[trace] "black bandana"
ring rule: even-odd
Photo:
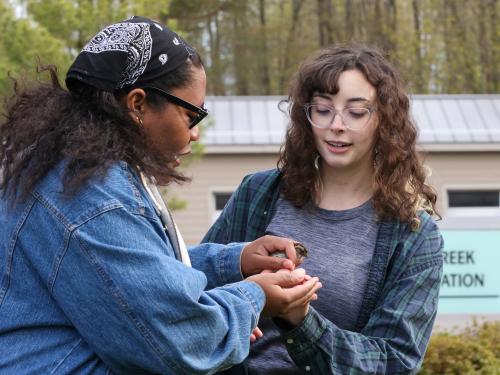
[[[92,38],[79,54],[69,69],[66,76],[66,85],[71,92],[72,82],[79,81],[105,91],[111,92],[132,84],[141,85],[151,83],[159,77],[169,73],[185,62],[187,58],[194,53],[194,49],[175,33],[163,25],[146,18],[135,16],[127,20],[108,26]]]

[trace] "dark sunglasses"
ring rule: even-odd
[[[171,102],[184,108],[192,112],[196,113],[196,116],[190,120],[189,129],[191,129],[204,119],[208,114],[208,110],[194,105],[163,90],[156,87],[150,86],[143,86],[142,89],[146,90],[150,90],[154,91],[167,98]]]

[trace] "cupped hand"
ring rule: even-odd
[[[298,325],[303,321],[309,310],[310,302],[318,299],[316,292],[307,304],[297,306],[291,309],[284,314],[278,317],[286,321],[294,327]],[[303,282],[310,280],[312,276],[306,274]],[[284,271],[280,270],[279,273]]]
[[[284,314],[278,317],[290,323],[294,327],[299,325],[303,321],[307,314],[309,310],[309,306],[310,306],[309,302],[317,300],[318,298],[317,294],[314,294],[313,296],[307,304],[302,305],[292,308]]]
[[[266,303],[263,311],[263,315],[270,316],[283,316],[293,310],[294,308],[306,306],[312,299],[316,298],[316,291],[322,286],[317,277],[308,277],[303,269],[298,269],[293,271],[284,270],[274,273],[264,273],[247,278],[247,280],[256,282],[264,291],[266,298]]]
[[[293,270],[297,261],[296,252],[294,246],[294,241],[290,239],[266,235],[246,245],[241,254],[241,269],[244,276],[245,277],[257,274],[264,270],[275,270],[284,269]],[[277,251],[285,252],[288,259],[274,257],[270,255]]]

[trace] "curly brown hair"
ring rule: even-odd
[[[313,165],[317,154],[312,131],[303,106],[310,101],[315,92],[334,94],[338,93],[338,80],[341,73],[347,70],[358,69],[376,89],[375,105],[379,123],[375,136],[374,158],[375,162],[375,191],[372,199],[378,217],[385,220],[398,219],[415,227],[419,223],[417,212],[422,206],[428,211],[434,212],[436,199],[436,195],[431,187],[425,184],[426,174],[416,150],[417,129],[410,116],[410,101],[397,72],[380,51],[366,46],[353,45],[324,49],[303,63],[291,81],[287,102],[291,121],[286,134],[286,140],[281,150],[278,166],[282,173],[282,194],[298,208],[313,200],[318,192],[318,174]],[[384,150],[375,154],[377,150]]]
[[[0,190],[3,196],[11,198],[13,202],[26,199],[35,185],[59,162],[66,160],[64,174],[64,189],[68,195],[72,194],[89,179],[94,176],[103,176],[109,167],[117,161],[127,161],[133,168],[138,168],[148,176],[155,176],[163,180],[181,182],[188,179],[178,173],[169,165],[174,155],[159,155],[153,152],[144,130],[133,121],[122,99],[134,86],[126,87],[113,93],[100,90],[79,82],[71,85],[71,93],[61,86],[57,77],[57,68],[51,65],[37,67],[38,74],[48,72],[51,79],[47,82],[26,82],[22,85],[13,78],[14,94],[5,100],[4,121],[0,122]],[[154,84],[167,91],[187,85],[191,82],[193,67],[202,68],[203,63],[199,55],[195,53],[183,64],[169,74],[159,78]],[[156,109],[168,104],[164,97],[152,91],[147,96],[148,102]]]

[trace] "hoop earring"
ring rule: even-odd
[[[314,167],[318,173],[319,171],[319,163],[320,155],[317,155],[314,160],[314,164],[313,162]]]
[[[377,167],[378,163],[379,153],[378,148],[375,148],[374,151],[373,166],[376,167]]]
[[[320,169],[319,167],[320,155],[318,154],[315,158],[313,164],[314,167],[316,171],[315,181],[314,183],[315,197],[312,198],[317,202],[318,205],[321,200],[322,195],[323,197],[323,182],[322,182]]]

